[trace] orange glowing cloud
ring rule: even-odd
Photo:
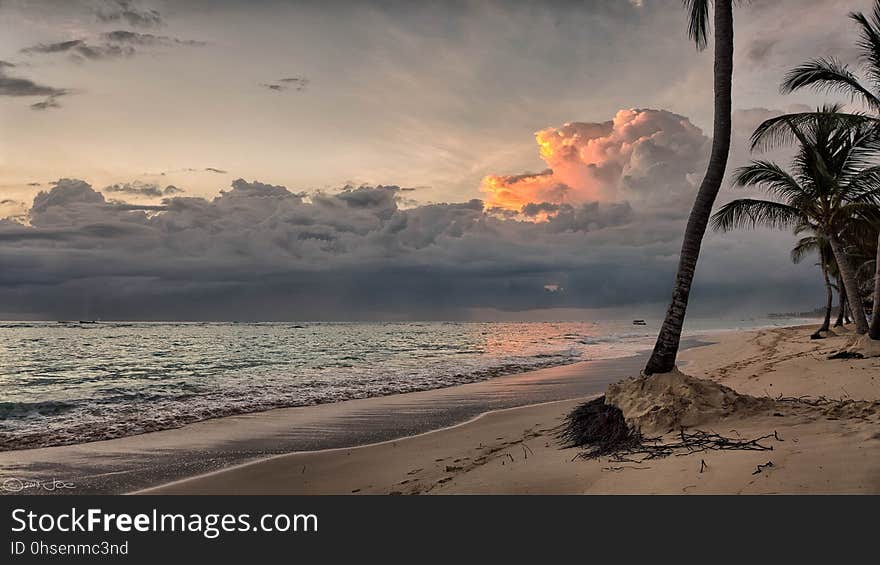
[[[549,168],[541,173],[514,175],[488,175],[482,180],[481,189],[486,195],[485,207],[520,213],[527,204],[544,203],[579,205],[591,202],[647,201],[665,198],[694,189],[693,176],[704,163],[708,142],[706,136],[685,117],[664,110],[631,109],[619,111],[611,121],[600,123],[570,122],[559,128],[548,128],[535,133],[540,155]]]

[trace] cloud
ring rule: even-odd
[[[0,299],[10,314],[55,318],[86,316],[110,319],[357,319],[467,317],[470,309],[523,310],[537,308],[613,306],[639,300],[664,302],[673,273],[683,220],[646,215],[626,202],[545,204],[530,208],[528,213],[554,213],[541,223],[487,214],[483,200],[399,208],[400,187],[394,185],[349,187],[334,193],[295,194],[281,186],[235,179],[230,189],[211,199],[162,194],[163,204],[149,206],[109,201],[83,180],[61,179],[36,196],[26,215],[29,225],[0,219],[0,263]],[[712,260],[724,262],[730,258],[709,245],[701,275],[712,279]],[[108,192],[130,194],[151,190],[133,183]],[[786,270],[772,255],[767,258],[768,268]],[[730,291],[720,275],[713,292]],[[565,292],[547,292],[546,284],[565,288]],[[757,278],[747,284],[764,287],[769,283]],[[809,286],[808,276],[798,284]]]
[[[20,53],[28,55],[48,55],[65,54],[75,61],[98,60],[130,57],[137,54],[139,48],[183,47],[204,46],[205,42],[193,40],[187,40],[166,36],[134,32],[126,30],[114,30],[100,35],[96,41],[91,41],[84,39],[75,39],[52,43],[42,43],[21,49]]]
[[[33,110],[41,111],[61,107],[57,100],[59,96],[57,95],[53,95],[40,102],[33,103],[29,106]]]
[[[573,122],[558,128],[547,128],[535,134],[541,157],[549,167],[542,172],[513,175],[489,175],[483,179],[481,188],[487,195],[487,206],[520,212],[531,203],[580,204],[592,202],[631,202],[636,206],[668,207],[692,197],[698,174],[702,173],[708,151],[708,138],[685,117],[664,110],[631,109],[619,111],[611,121],[597,123]]]
[[[72,40],[47,44],[41,43],[20,50],[20,53],[27,54],[46,54],[67,52],[84,45],[84,41],[80,39]]]
[[[105,187],[102,192],[109,193],[122,193],[130,195],[152,198],[159,198],[184,192],[183,190],[173,185],[168,185],[163,189],[158,185],[151,183],[145,183],[138,181],[134,181],[130,183],[115,184]]]
[[[208,167],[204,168],[204,171],[219,174],[228,174],[228,171],[217,168],[211,167]]]
[[[759,38],[747,45],[746,52],[746,57],[753,62],[764,62],[769,58],[773,50],[778,44],[780,40],[777,38]]]
[[[67,93],[67,90],[61,89],[39,84],[27,79],[12,77],[8,76],[0,68],[0,96],[61,96]]]
[[[310,81],[305,77],[290,77],[288,78],[282,78],[272,83],[260,83],[260,86],[278,92],[289,90],[299,92],[305,91]]]
[[[290,88],[292,88],[298,91],[304,90],[309,83],[309,79],[302,77],[292,77],[290,78],[285,78],[279,79],[278,83],[279,82]]]
[[[22,222],[26,220],[28,208],[27,203],[12,199],[6,198],[0,200],[0,218],[10,218],[14,221]]]
[[[106,5],[97,9],[95,13],[98,19],[103,22],[124,22],[133,27],[149,28],[162,26],[164,21],[160,13],[154,9],[142,8],[135,2],[128,0],[110,0]]]
[[[72,40],[48,44],[39,44],[19,50],[21,53],[29,55],[42,54],[56,54],[63,53],[68,55],[75,60],[98,60],[110,58],[129,57],[134,55],[136,51],[133,46],[110,43],[90,44],[82,39]]]
[[[205,46],[206,42],[194,40],[187,40],[161,35],[134,32],[126,30],[117,30],[102,34],[102,38],[111,43],[128,44],[140,46]]]
[[[44,101],[31,104],[30,107],[35,110],[43,110],[60,107],[57,101],[57,99],[70,93],[68,89],[62,89],[40,84],[28,79],[10,76],[6,74],[5,69],[11,67],[15,66],[6,62],[5,64],[0,65],[0,96],[20,97],[31,96],[43,96],[47,97]]]
[[[791,104],[782,109],[772,109],[761,107],[739,109],[732,111],[732,126],[734,135],[745,138],[749,137],[760,124],[769,119],[791,113],[798,113],[814,111],[816,109],[803,104]]]

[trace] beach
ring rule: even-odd
[[[219,418],[174,429],[97,442],[0,453],[2,480],[63,481],[72,486],[53,493],[246,494],[574,494],[627,493],[880,493],[880,358],[828,360],[855,339],[847,330],[823,340],[809,340],[813,325],[784,328],[720,332],[691,341],[680,357],[680,368],[692,376],[712,379],[738,392],[759,397],[786,398],[778,407],[758,413],[733,414],[704,427],[726,437],[749,439],[765,437],[759,444],[773,450],[747,451],[707,451],[642,461],[583,460],[578,449],[562,449],[556,436],[566,414],[585,400],[601,395],[609,384],[639,373],[645,355],[566,365],[442,389]],[[28,493],[45,494],[47,489],[29,489]]]
[[[776,433],[765,442],[773,451],[710,451],[637,463],[611,463],[604,459],[587,461],[575,458],[577,450],[560,448],[554,436],[564,417],[582,398],[490,412],[464,424],[418,436],[351,449],[339,449],[282,456],[178,482],[147,491],[165,494],[219,493],[350,494],[490,494],[715,493],[879,493],[880,484],[880,359],[827,360],[828,355],[837,351],[852,338],[848,333],[822,340],[809,340],[812,326],[717,334],[712,337],[714,344],[685,351],[682,355],[682,369],[691,375],[714,379],[740,392],[757,395],[867,401],[868,408],[856,414],[826,413],[820,409],[789,415],[774,413],[725,420],[712,427],[719,433],[754,438]]]

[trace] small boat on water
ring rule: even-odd
[[[632,324],[634,325],[638,325],[642,326],[647,325],[646,321],[643,319],[635,319],[637,320],[633,320]]]

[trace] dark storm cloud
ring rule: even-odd
[[[482,200],[399,208],[397,186],[362,186],[305,198],[281,186],[238,180],[213,200],[165,195],[160,207],[111,202],[83,181],[62,179],[36,197],[27,215],[30,225],[0,220],[0,263],[0,300],[21,314],[57,317],[88,315],[105,318],[275,319],[323,319],[462,316],[471,307],[510,310],[562,307],[594,307],[666,299],[683,221],[642,214],[625,203],[549,206],[534,206],[556,214],[537,224],[484,213]],[[710,293],[729,288],[720,275],[704,292]],[[566,293],[546,293],[546,284],[564,285]],[[712,264],[700,272],[713,282]],[[751,286],[769,284],[756,279]]]
[[[555,214],[559,212],[561,205],[547,202],[540,203],[530,203],[524,206],[521,211],[523,215],[528,217],[533,218],[541,214]]]
[[[149,28],[162,26],[164,21],[160,12],[154,9],[143,7],[138,3],[130,0],[109,0],[102,6],[98,7],[95,13],[97,18],[103,22],[123,22],[133,27]]]

